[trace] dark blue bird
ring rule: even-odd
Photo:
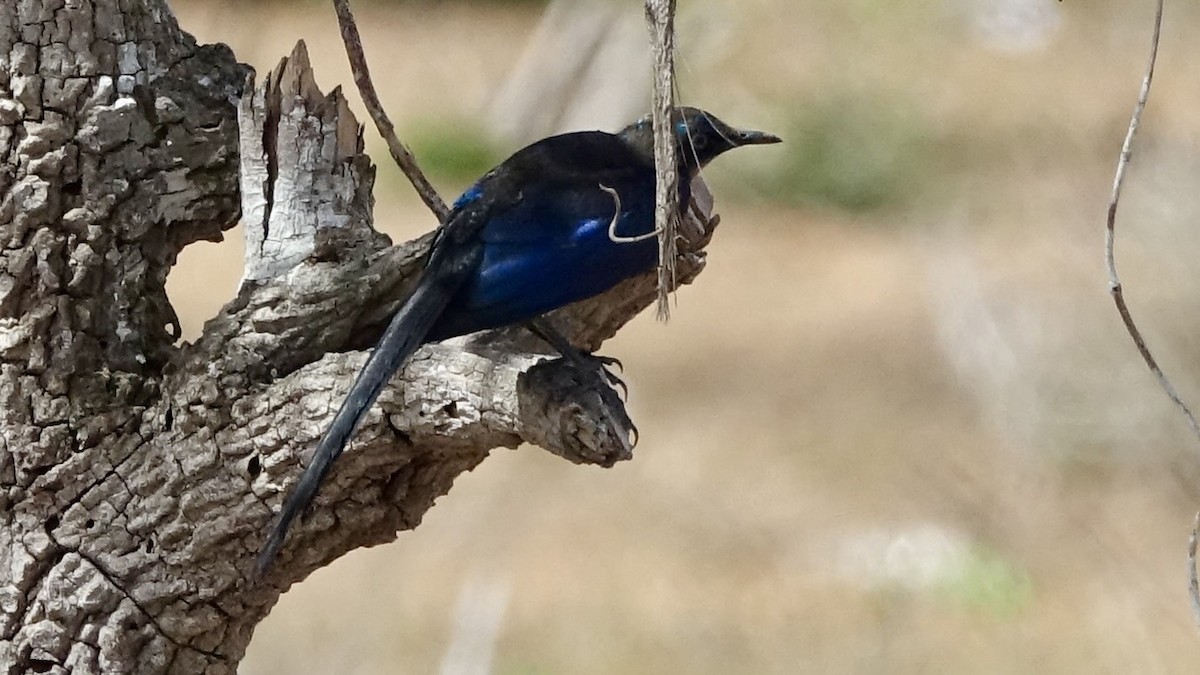
[[[417,287],[393,318],[314,453],[312,461],[284,505],[257,563],[258,574],[265,572],[280,549],[291,521],[306,508],[359,422],[393,374],[421,344],[487,329],[527,322],[551,310],[600,294],[626,279],[655,269],[659,247],[654,233],[655,177],[652,123],[647,116],[615,134],[596,131],[570,133],[546,138],[522,149],[483,176],[458,199],[435,236]],[[678,108],[674,119],[678,148],[680,204],[688,204],[691,180],[703,166],[723,152],[743,145],[777,143],[781,139],[767,133],[734,129],[699,108]]]

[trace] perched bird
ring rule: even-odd
[[[653,270],[659,257],[655,229],[655,175],[652,125],[648,116],[613,134],[597,131],[568,133],[540,140],[520,150],[486,174],[460,196],[434,238],[416,288],[391,321],[315,451],[310,464],[286,502],[258,560],[257,573],[264,574],[279,551],[292,520],[307,507],[360,420],[390,378],[421,344],[479,331],[531,321],[543,313],[604,292],[625,279]],[[698,108],[679,108],[674,112],[681,204],[688,204],[691,180],[704,165],[727,150],[745,145],[781,142],[778,137],[762,132],[737,130]]]

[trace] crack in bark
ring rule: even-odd
[[[97,561],[81,550],[64,547],[67,552],[74,553],[94,568],[111,586],[124,599],[130,602],[144,616],[154,629],[156,633],[172,644],[178,650],[190,650],[216,661],[229,662],[229,658],[214,651],[205,650],[183,642],[179,641],[160,625],[156,616],[143,607],[138,600],[118,583],[114,576]],[[178,657],[172,656],[172,661]]]

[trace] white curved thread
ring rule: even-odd
[[[627,237],[616,234],[616,227],[621,214],[621,201],[618,191],[602,184],[599,184],[600,189],[608,193],[613,197],[615,205],[615,210],[614,215],[608,226],[607,231],[610,241],[621,244],[630,243],[634,243],[657,237],[661,230],[660,228],[648,233]]]

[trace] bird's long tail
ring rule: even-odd
[[[362,417],[375,401],[390,378],[419,347],[453,296],[458,286],[437,275],[425,274],[414,292],[394,316],[354,383],[313,455],[310,463],[300,480],[283,505],[278,519],[257,560],[255,573],[261,577],[269,568],[281,548],[292,520],[309,505],[334,462],[341,453]]]

